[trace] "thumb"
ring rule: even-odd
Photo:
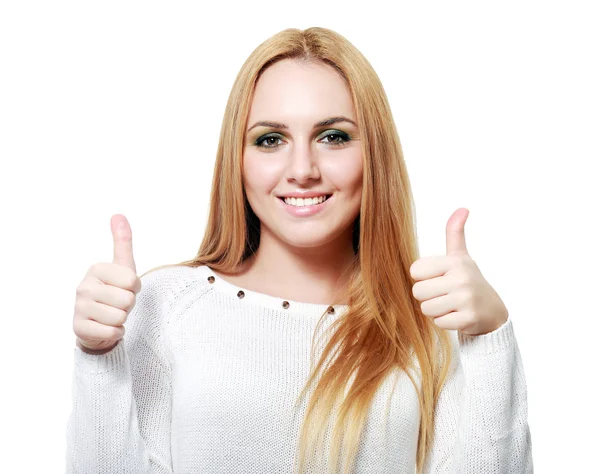
[[[469,214],[468,208],[460,208],[454,212],[448,221],[446,229],[446,241],[447,255],[456,254],[454,255],[464,254],[468,254],[465,238],[465,224]]]
[[[132,232],[128,221],[124,215],[118,214],[111,217],[111,229],[113,237],[114,247],[114,254],[113,263],[119,264],[130,268],[137,274],[136,266],[133,255],[132,240]]]

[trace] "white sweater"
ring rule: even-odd
[[[163,268],[144,275],[136,304],[125,323],[126,335],[112,351],[102,355],[87,354],[75,346],[72,392],[73,408],[66,427],[67,447],[67,473],[202,473],[293,473],[297,437],[307,401],[293,414],[292,407],[309,373],[311,335],[319,318],[329,305],[302,303],[283,299],[240,288],[218,277],[208,266]],[[433,448],[425,467],[425,473],[460,473],[477,474],[533,472],[530,431],[528,426],[526,381],[511,318],[501,328],[482,336],[466,336],[450,330],[456,357],[436,410]],[[414,474],[420,414],[417,395],[406,373],[398,370],[381,385],[371,406],[353,473],[360,474]],[[336,306],[324,324],[343,313],[347,306]]]

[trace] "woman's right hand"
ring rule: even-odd
[[[135,305],[136,301],[136,295],[141,289],[141,281],[137,274],[136,268],[133,256],[131,228],[125,216],[117,214],[111,217],[111,228],[114,244],[114,257],[112,263],[96,263],[91,266],[84,278],[77,288],[76,295],[73,329],[76,336],[76,345],[86,353],[101,354],[108,352],[114,348],[125,334],[124,324],[128,315]],[[118,228],[122,224],[124,228]]]

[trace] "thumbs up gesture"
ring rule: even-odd
[[[411,277],[417,282],[413,285],[413,295],[421,304],[421,310],[425,316],[433,318],[434,323],[439,327],[450,330],[456,330],[469,335],[482,335],[496,330],[508,320],[508,311],[497,293],[484,278],[476,264],[468,253],[466,246],[464,228],[469,213],[468,209],[460,208],[454,212],[448,221],[446,229],[446,255],[421,258],[414,262],[410,268]]]
[[[76,295],[73,329],[76,336],[76,345],[86,353],[97,354],[103,354],[115,347],[125,334],[124,324],[128,315],[135,305],[136,295],[141,289],[141,281],[137,274],[133,253],[131,229],[127,220],[124,215],[114,215],[111,219],[111,228],[114,246],[113,263],[96,263],[91,266],[84,278],[77,288]]]

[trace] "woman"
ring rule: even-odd
[[[508,311],[465,250],[465,210],[456,211],[447,225],[447,256],[419,259],[411,188],[399,140],[383,87],[368,61],[346,39],[331,30],[316,27],[305,30],[287,29],[268,39],[255,50],[242,67],[227,103],[215,166],[208,226],[200,248],[194,259],[155,269],[137,278],[128,221],[118,214],[110,221],[116,246],[114,262],[94,264],[78,288],[74,324],[76,337],[73,412],[68,422],[68,472],[241,473],[309,472],[404,473],[422,472],[533,473],[524,371]]]

